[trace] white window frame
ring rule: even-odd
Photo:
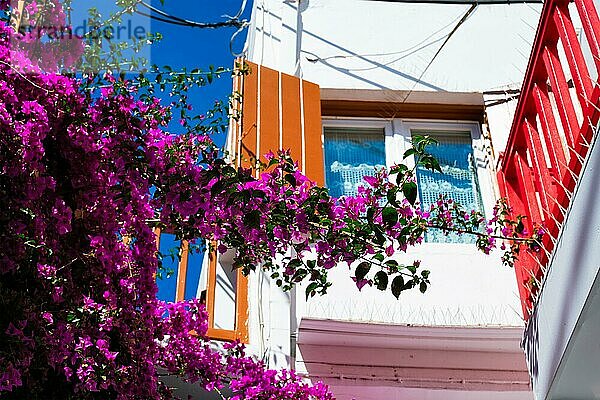
[[[356,128],[379,128],[385,131],[385,149],[386,157],[385,164],[388,168],[395,164],[403,162],[410,167],[414,166],[414,157],[410,157],[405,160],[402,159],[403,154],[412,145],[412,132],[425,130],[438,131],[446,133],[454,131],[458,133],[470,132],[474,159],[476,166],[480,195],[487,218],[491,218],[492,209],[496,199],[494,175],[486,151],[486,146],[480,123],[476,121],[409,119],[386,119],[347,117],[323,117],[322,121],[323,131],[323,144],[325,139],[325,129],[337,127]]]

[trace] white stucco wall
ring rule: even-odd
[[[424,74],[424,69],[445,39],[468,9],[470,5],[440,5],[412,4],[358,0],[303,0],[299,3],[276,0],[256,0],[249,37],[248,56],[250,60],[289,74],[295,74],[299,61],[303,77],[324,87],[352,88],[465,91],[483,91],[500,88],[513,83],[520,83],[525,71],[541,8],[539,4],[479,5],[456,31]],[[422,82],[415,84],[420,76]]]
[[[479,92],[519,88],[525,71],[541,8],[538,4],[480,5],[450,38],[432,64],[427,66],[446,38],[470,6],[409,4],[360,0],[303,0],[299,1],[255,0],[247,46],[249,60],[286,73],[299,76],[326,88],[357,88],[391,90],[467,91]],[[251,277],[250,332],[252,348],[276,363],[284,357],[294,359],[289,337],[295,333],[294,325],[304,316],[325,318],[426,325],[472,325],[521,326],[521,311],[513,270],[500,265],[500,253],[486,256],[476,252],[474,245],[446,244],[425,244],[400,257],[421,259],[423,267],[431,270],[432,285],[427,294],[404,293],[398,301],[390,294],[366,287],[360,294],[349,277],[350,273],[346,267],[335,268],[329,276],[335,283],[329,295],[305,302],[303,289],[299,289],[297,297],[279,293],[277,288],[271,287],[268,277]],[[495,155],[504,148],[516,101],[488,109],[489,128],[495,144]],[[479,174],[486,212],[490,212],[496,196],[493,158],[484,158],[482,141]],[[296,319],[290,317],[290,306],[295,307]],[[301,354],[297,366],[302,371]],[[403,101],[391,97],[389,101]]]

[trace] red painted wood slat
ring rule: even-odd
[[[320,90],[318,85],[306,81],[302,81],[304,116],[304,136],[305,140],[304,157],[306,164],[304,170],[308,178],[314,181],[320,186],[324,186],[324,157],[322,127],[320,99]]]
[[[576,33],[570,18],[567,1],[558,5],[554,12],[553,20],[556,25],[563,47],[565,51],[566,57],[580,104],[582,108],[586,108],[588,99],[592,92],[592,86],[590,77]]]
[[[522,124],[522,132],[526,145],[530,152],[530,156],[534,175],[534,183],[537,187],[536,190],[539,195],[542,209],[541,213],[546,221],[551,219],[550,213],[551,208],[548,196],[555,196],[556,191],[548,169],[541,142],[539,135],[535,126],[529,119],[525,119]]]
[[[257,122],[258,98],[258,65],[248,62],[250,73],[244,77],[243,82],[242,117],[241,144],[241,154],[237,156],[242,158],[241,165],[246,168],[254,167],[252,160],[256,158]]]
[[[302,169],[302,134],[301,113],[300,90],[300,80],[293,76],[282,74],[281,79],[282,103],[282,148],[285,150],[289,149],[292,157]]]
[[[593,0],[574,0],[579,14],[588,43],[598,72],[600,72],[600,21]]]
[[[550,158],[550,162],[554,178],[559,179],[567,164],[564,149],[561,142],[549,99],[545,83],[540,85],[536,84],[533,89],[533,96],[538,116],[540,120],[542,131]]]
[[[502,179],[505,195],[514,214],[519,215],[525,215],[525,210],[526,208],[519,191],[517,181],[518,177],[516,173],[516,167],[512,162],[515,160],[511,157],[510,162],[506,164],[502,170]],[[528,272],[531,268],[531,267],[527,261],[523,259],[519,259],[514,267],[523,314],[526,319],[529,313],[528,309],[530,306],[529,300],[530,294],[525,284],[527,280]]]
[[[259,66],[261,71],[260,80],[259,96],[260,104],[259,108],[260,112],[260,117],[258,129],[259,133],[258,150],[258,155],[263,162],[266,162],[264,155],[270,151],[274,153],[279,150],[279,112],[280,108],[279,101],[279,72],[263,66]]]
[[[569,147],[573,148],[574,138],[577,135],[579,128],[575,111],[569,92],[568,85],[564,73],[559,61],[556,46],[547,46],[544,50],[542,55],[551,86],[554,97],[562,124],[566,137],[566,141]]]

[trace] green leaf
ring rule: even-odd
[[[367,262],[361,262],[357,267],[355,272],[355,276],[357,280],[363,280],[370,270],[371,266],[371,264]]]
[[[411,280],[404,284],[402,291],[403,290],[408,290],[412,289],[415,285],[415,281]]]
[[[382,253],[378,253],[374,255],[373,258],[380,262],[384,262],[382,261],[386,258],[385,257]]]
[[[516,232],[520,234],[522,234],[525,228],[522,220],[523,219],[519,219],[518,223],[515,229]]]
[[[404,279],[400,274],[393,279],[391,287],[392,294],[398,299],[404,287]]]
[[[422,272],[421,270],[421,275],[424,279],[428,279],[429,275],[430,275],[430,271],[428,270],[423,270]]]
[[[317,289],[318,285],[318,283],[316,282],[311,282],[306,288],[305,292],[307,301],[309,297],[313,297],[316,293],[315,290]]]
[[[416,149],[412,148],[406,150],[403,155],[403,159],[405,159],[416,153]]]
[[[402,164],[397,164],[390,169],[390,175],[397,174],[403,175],[404,174],[408,171],[408,167],[406,165]]]
[[[417,269],[418,268],[414,265],[408,265],[406,268],[413,274],[415,274]]]
[[[225,185],[223,181],[219,180],[213,184],[211,188],[211,195],[214,196],[215,196],[222,193],[225,188]]]
[[[419,289],[421,293],[425,293],[427,289],[427,283],[423,281],[420,284]]]
[[[433,157],[432,157],[431,161],[431,165],[430,169],[438,172],[443,173],[443,171],[438,161],[438,160]]]
[[[378,289],[382,291],[386,290],[388,285],[388,276],[386,272],[384,271],[380,271],[376,273],[374,278],[374,282],[377,288]]]
[[[256,228],[259,227],[260,223],[260,211],[256,210],[253,210],[246,214],[245,215],[243,219],[245,224],[252,228]]]
[[[417,186],[415,182],[409,181],[410,182],[405,182],[402,186],[402,190],[404,195],[411,205],[414,205],[416,201],[417,195]]]
[[[383,229],[378,225],[374,225],[373,228],[373,229],[375,236],[375,241],[378,245],[382,245],[385,244],[386,240],[386,238],[384,235]]]
[[[398,271],[399,269],[399,265],[397,261],[395,260],[389,260],[385,262],[385,265],[391,269],[393,271]]]
[[[399,205],[396,198],[397,190],[395,187],[391,189],[390,189],[387,194],[387,199],[390,204],[395,207],[399,207]]]
[[[308,275],[308,271],[307,270],[303,268],[300,268],[296,270],[293,276],[292,281],[296,282],[300,282]]]
[[[398,213],[396,209],[392,207],[384,207],[382,211],[382,217],[383,221],[386,225],[391,226],[395,225],[398,221]]]
[[[296,187],[297,183],[297,181],[293,174],[286,174],[284,178],[292,187]]]
[[[368,221],[371,223],[373,222],[373,219],[375,211],[374,207],[369,207],[366,214],[367,220]]]

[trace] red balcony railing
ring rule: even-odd
[[[600,69],[600,22],[593,0],[575,0],[575,7],[585,38],[579,37],[570,14],[568,0],[546,0],[544,6],[506,149],[502,157],[498,175],[502,195],[508,199],[514,213],[529,216],[525,221],[526,229],[532,229],[532,222],[542,221],[548,233],[544,241],[540,252],[523,254],[515,266],[524,315],[528,317],[557,239],[598,122],[600,89],[596,78]]]

